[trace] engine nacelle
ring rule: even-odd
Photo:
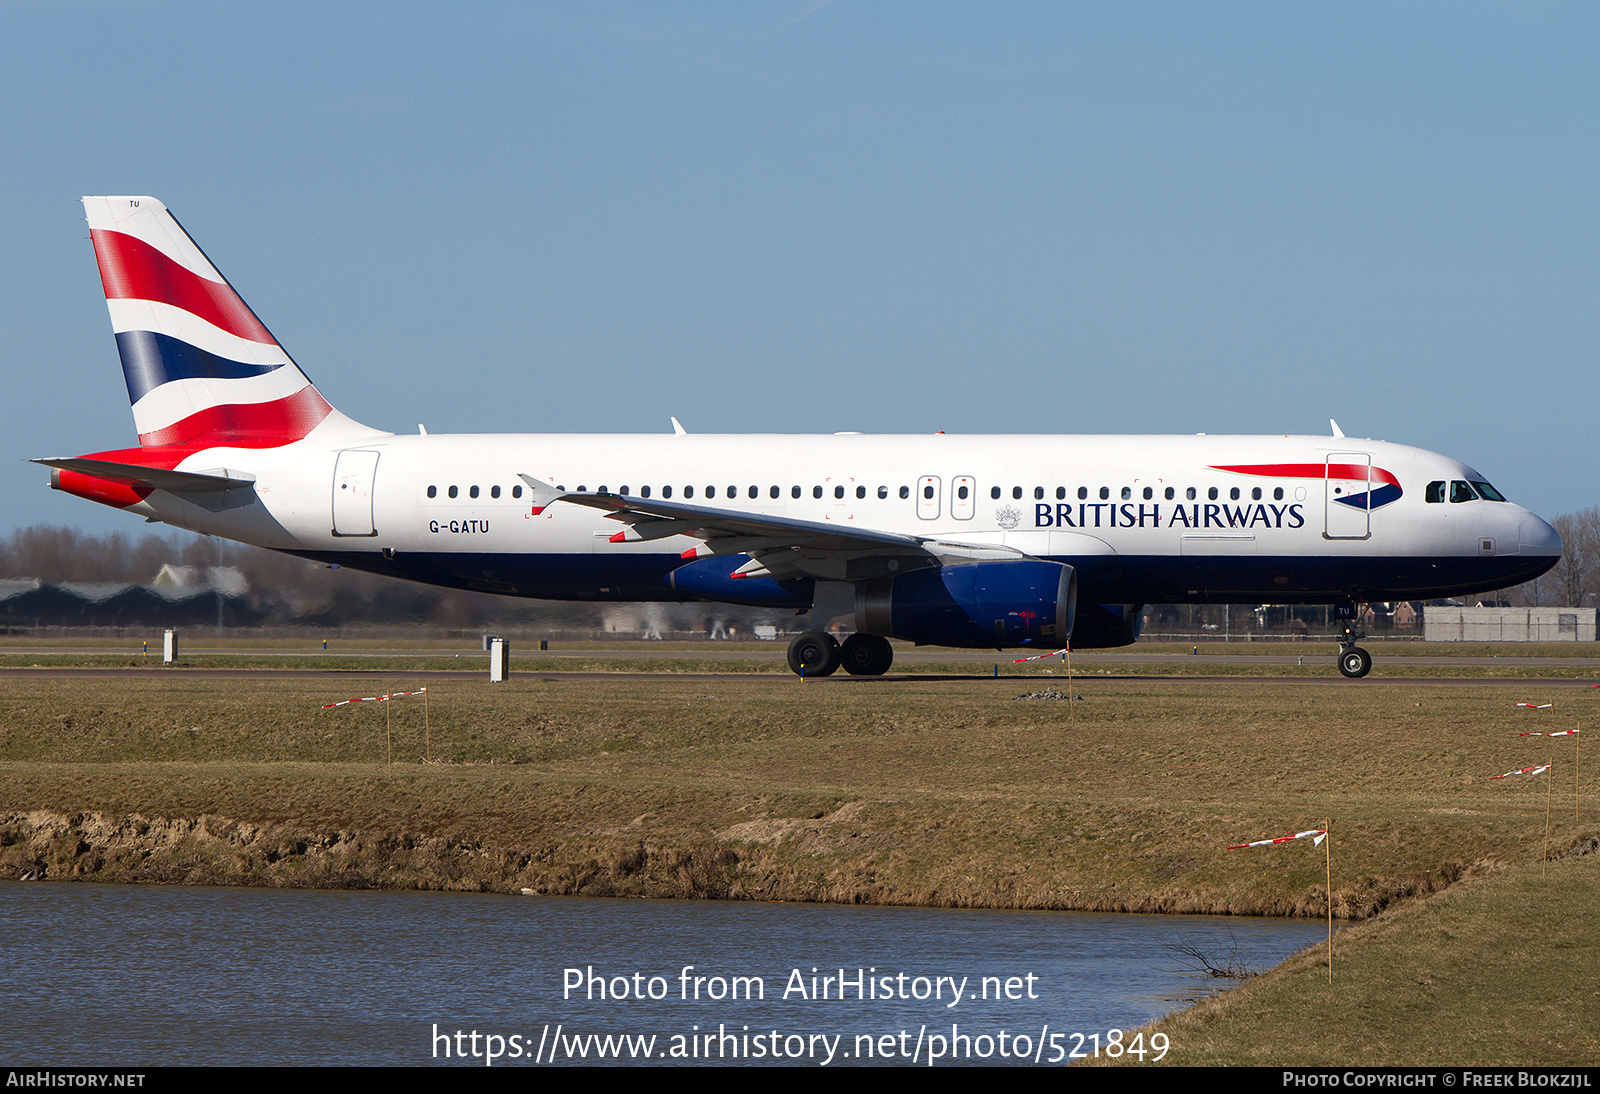
[[[1078,611],[1071,641],[1073,649],[1111,648],[1133,644],[1142,630],[1144,604],[1084,604]]]
[[[699,559],[678,568],[667,575],[666,583],[673,588],[697,599],[759,607],[805,610],[812,607],[816,582],[810,577],[779,582],[770,577],[732,577],[733,572],[752,560],[747,554],[732,555]]]
[[[1035,560],[978,562],[925,569],[859,583],[856,592],[856,622],[858,631],[925,644],[965,648],[1002,648],[1022,646],[1064,645],[1074,628],[1077,577],[1071,565]]]

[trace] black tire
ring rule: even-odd
[[[836,640],[822,632],[808,631],[797,636],[789,645],[787,656],[790,668],[797,675],[803,677],[823,677],[831,675],[838,669],[840,662],[840,648]]]
[[[1352,646],[1340,652],[1338,660],[1339,669],[1343,676],[1352,679],[1360,679],[1368,674],[1372,665],[1371,655],[1365,650],[1360,647]]]
[[[887,639],[876,635],[857,633],[848,637],[842,645],[840,653],[842,666],[849,675],[862,676],[880,676],[887,672],[893,662],[893,650]]]

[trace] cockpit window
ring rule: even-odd
[[[1467,502],[1478,499],[1478,494],[1468,482],[1460,480],[1453,480],[1451,484],[1450,502],[1455,503]]]
[[[1472,484],[1484,499],[1496,502],[1505,502],[1507,499],[1489,483],[1479,480],[1473,480]]]
[[[1444,503],[1446,494],[1446,482],[1442,480],[1437,480],[1427,484],[1424,500],[1428,503]]]

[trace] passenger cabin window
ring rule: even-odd
[[[501,487],[497,485],[491,487],[491,497],[497,499],[501,496]]]
[[[437,494],[437,487],[431,484],[427,489],[427,498],[436,498]]]
[[[1430,503],[1444,503],[1446,496],[1446,482],[1442,480],[1436,480],[1428,484],[1425,491],[1425,502]]]
[[[1121,499],[1125,501],[1127,500],[1131,500],[1132,496],[1132,488],[1126,486],[1121,489]]]
[[[819,499],[823,496],[823,488],[819,485],[813,487],[812,493],[814,498]]]
[[[1257,487],[1252,489],[1251,496],[1252,500],[1261,500],[1262,494],[1261,488]]]
[[[1067,489],[1062,486],[1057,486],[1055,493],[1056,500],[1064,500],[1067,496]]]
[[[1165,500],[1173,500],[1175,497],[1175,488],[1167,487],[1164,493]]]
[[[1099,496],[1101,500],[1107,500],[1109,497],[1109,488],[1102,486],[1099,491]]]
[[[877,490],[877,496],[879,500],[884,500],[888,498],[888,494],[889,492],[887,486],[880,485]]]
[[[1197,491],[1195,487],[1191,487],[1186,489],[1186,499],[1191,501],[1196,499],[1197,495]]]
[[[1143,489],[1142,497],[1146,500],[1149,500],[1153,498],[1153,488],[1147,487]]]
[[[647,499],[651,497],[652,489],[650,486],[646,485],[641,487],[641,497]]]
[[[802,494],[802,488],[798,485],[796,485],[791,487],[791,497],[795,499],[801,498]]]
[[[991,487],[991,498],[997,500],[1001,498],[1002,494],[1002,489],[998,486]]]
[[[909,498],[910,494],[910,487],[902,485],[899,489],[899,498],[905,500]]]
[[[453,499],[458,497],[458,487],[454,485],[449,487],[447,492],[449,497]]]
[[[835,486],[834,495],[836,499],[842,499],[845,495],[845,488],[841,485]]]
[[[1086,500],[1089,492],[1087,487],[1079,487],[1077,494],[1079,500]]]

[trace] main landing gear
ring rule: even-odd
[[[1338,668],[1343,676],[1350,679],[1360,679],[1370,672],[1372,661],[1370,653],[1355,643],[1367,635],[1357,627],[1358,605],[1351,603],[1336,606],[1335,614],[1344,626],[1339,641]]]
[[[850,635],[842,645],[825,632],[807,631],[796,637],[789,645],[787,656],[790,669],[801,677],[824,677],[832,674],[842,666],[850,675],[865,676],[884,675],[892,665],[893,651],[887,639],[880,636],[858,633]]]

